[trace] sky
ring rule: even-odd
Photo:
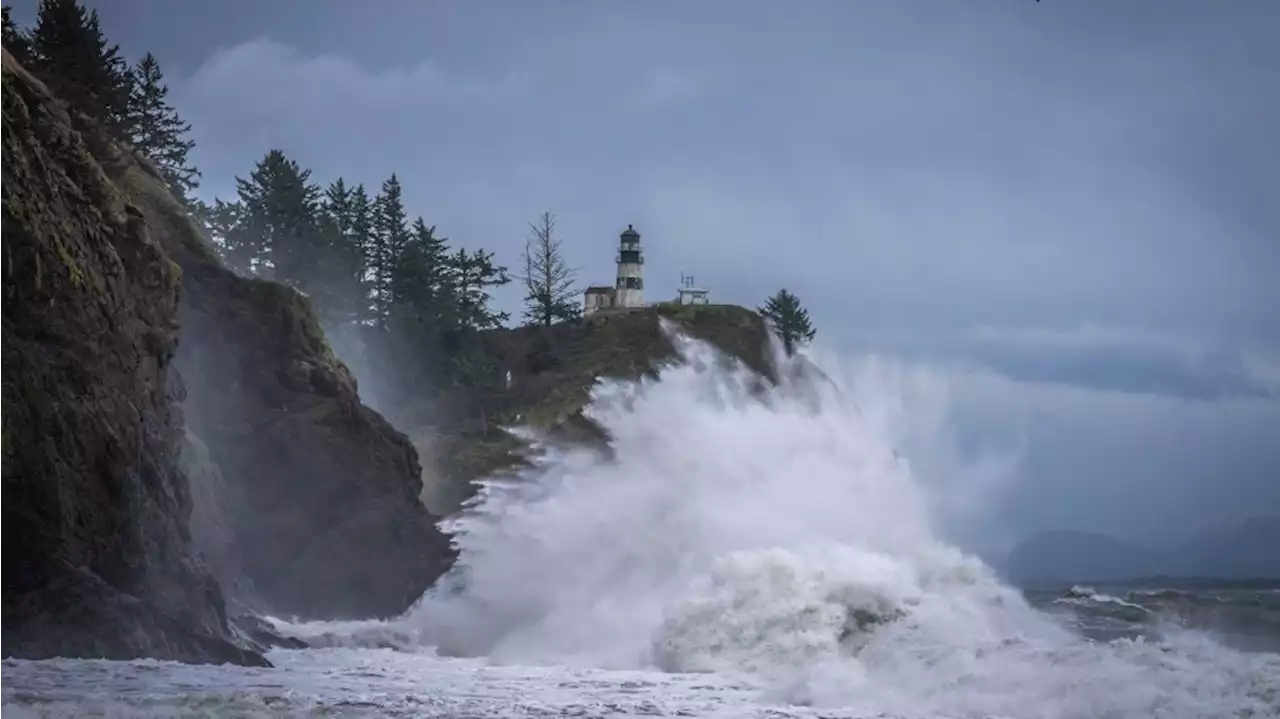
[[[457,244],[490,249],[514,267],[532,218],[554,210],[567,254],[583,284],[610,283],[618,233],[631,223],[642,233],[648,300],[673,296],[683,272],[721,301],[754,306],[784,286],[810,309],[822,348],[850,355],[871,352],[922,362],[948,378],[959,452],[1016,447],[1015,475],[989,500],[979,542],[994,546],[1043,529],[1075,528],[1167,545],[1209,522],[1280,509],[1280,83],[1280,4],[1270,0],[1010,0],[875,2],[870,0],[594,2],[590,0],[309,2],[119,0],[96,2],[105,30],[132,59],[150,49],[166,70],[173,103],[192,126],[204,197],[231,197],[234,185],[268,149],[280,148],[326,182],[338,176],[374,187],[394,170],[404,183],[406,204]],[[33,18],[35,2],[13,2],[19,22]],[[518,314],[514,289],[500,299]]]

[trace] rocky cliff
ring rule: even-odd
[[[72,116],[5,52],[3,56],[3,406],[3,540],[8,549],[3,566],[3,653],[28,657],[93,656],[121,659],[140,657],[266,665],[262,656],[232,644],[220,588],[191,547],[188,530],[192,494],[176,461],[182,434],[181,389],[170,381],[169,370],[177,343],[180,270],[167,256],[139,212],[101,172]]]
[[[758,313],[733,305],[687,306],[661,305],[627,313],[604,316],[547,327],[525,327],[484,333],[484,353],[498,371],[502,381],[491,386],[459,388],[442,393],[426,415],[437,421],[419,423],[409,431],[428,468],[423,501],[437,513],[452,513],[473,493],[472,480],[520,463],[523,445],[501,429],[515,424],[533,427],[568,441],[603,442],[599,429],[583,418],[582,410],[596,378],[634,378],[653,373],[662,363],[675,359],[675,348],[660,326],[663,318],[688,335],[709,342],[758,373],[763,381],[776,381],[767,327]]]
[[[87,585],[86,573],[178,617],[176,621],[224,637],[254,634],[251,621],[228,630],[222,595],[229,589],[236,607],[309,618],[386,616],[405,610],[452,560],[448,542],[420,501],[420,465],[409,440],[360,402],[352,376],[330,351],[306,297],[282,285],[238,277],[222,267],[179,202],[171,196],[152,165],[127,147],[108,140],[82,116],[69,116],[41,85],[5,56],[5,246],[5,538],[33,547],[29,561],[5,563],[5,651],[11,651],[12,629],[77,611],[76,621],[128,632],[126,621],[67,607],[52,615],[35,609],[66,576],[86,595],[103,589]],[[126,637],[141,648],[109,652],[193,659],[199,652],[147,644],[148,638]],[[94,654],[103,642],[91,631],[67,625],[66,635],[89,644],[57,651]],[[223,584],[224,592],[189,550],[192,534]]]
[[[124,148],[106,144],[97,154],[108,176],[124,191],[183,272],[180,318],[183,326],[175,363],[185,381],[187,425],[207,449],[222,478],[222,556],[234,558],[265,611],[305,618],[357,618],[395,615],[408,608],[452,561],[450,545],[420,501],[420,465],[412,443],[377,413],[361,404],[351,372],[333,355],[306,296],[274,282],[239,277],[222,266],[182,207],[173,199],[152,167]]]
[[[420,501],[422,471],[413,443],[360,401],[351,373],[332,353],[305,296],[279,284],[237,276],[224,268],[150,163],[66,111],[5,56],[5,331],[4,486],[5,538],[31,547],[30,555],[5,566],[5,650],[24,654],[59,653],[262,661],[234,646],[236,636],[254,635],[252,622],[228,624],[223,594],[229,590],[237,607],[308,618],[383,617],[405,610],[452,563],[453,551]],[[507,330],[485,334],[483,354],[512,381],[447,390],[436,399],[435,423],[416,428],[418,445],[432,451],[432,495],[450,512],[469,491],[471,479],[520,461],[520,446],[497,428],[519,421],[571,438],[600,440],[599,431],[580,415],[590,384],[599,376],[638,377],[675,353],[658,322],[665,316],[768,376],[767,333],[758,315],[738,307],[663,307],[549,328]],[[205,555],[222,589],[192,548]]]

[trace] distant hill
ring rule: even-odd
[[[1162,558],[1160,554],[1148,548],[1106,535],[1075,531],[1051,531],[1033,535],[1019,544],[1009,553],[1004,570],[1010,581],[1021,586],[1032,586],[1081,580],[1106,581],[1163,573]]]
[[[1280,576],[1280,514],[1248,518],[1242,521],[1218,524],[1202,531],[1175,549],[1163,552],[1103,534],[1073,531],[1051,531],[1033,535],[1019,544],[1008,554],[1003,570],[1010,581],[1023,587],[1076,582],[1113,582],[1152,576],[1236,579]]]
[[[1237,522],[1216,525],[1201,532],[1174,553],[1172,567],[1180,574],[1234,578],[1253,577],[1280,577],[1280,515],[1253,517]]]

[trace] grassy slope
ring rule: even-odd
[[[659,318],[666,317],[691,336],[708,341],[765,377],[774,377],[768,354],[768,334],[762,319],[755,312],[733,305],[687,306],[665,305],[624,314],[542,328],[529,327],[491,332],[484,338],[489,352],[503,372],[512,371],[512,386],[456,390],[444,398],[441,422],[408,430],[419,449],[428,479],[424,482],[426,503],[437,513],[453,511],[473,491],[470,481],[519,464],[523,444],[500,429],[519,423],[577,441],[601,441],[602,433],[581,415],[596,378],[634,378],[653,373],[660,365],[675,358],[675,349],[660,328]]]

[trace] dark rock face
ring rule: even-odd
[[[226,663],[266,667],[272,666],[259,652],[243,646],[266,647],[275,643],[252,643],[243,639],[235,642],[193,629],[173,614],[158,610],[156,604],[120,591],[87,567],[62,562],[55,575],[36,592],[28,592],[12,607],[6,602],[4,641],[5,655],[37,659],[72,656],[125,660],[140,658],[159,658],[195,663]],[[209,578],[204,586],[211,601],[219,598],[217,585]],[[15,630],[9,626],[11,614],[19,618],[20,628]]]
[[[184,408],[188,428],[202,440],[221,474],[228,540],[214,555],[234,558],[266,611],[305,618],[390,617],[405,611],[452,562],[453,549],[419,499],[421,480],[417,453],[406,437],[377,413],[361,404],[352,375],[331,351],[306,296],[274,282],[239,277],[223,267],[186,214],[146,162],[117,147],[103,147],[98,155],[106,172],[140,209],[148,226],[182,270],[181,338],[175,361],[188,390]]]
[[[3,539],[10,549],[3,566],[3,647],[6,655],[33,656],[153,657],[198,662],[230,662],[265,665],[264,658],[232,644],[220,588],[191,549],[188,528],[191,500],[187,479],[175,466],[183,422],[168,370],[176,347],[180,271],[149,233],[141,217],[101,171],[72,119],[46,89],[3,54],[3,405]]]

